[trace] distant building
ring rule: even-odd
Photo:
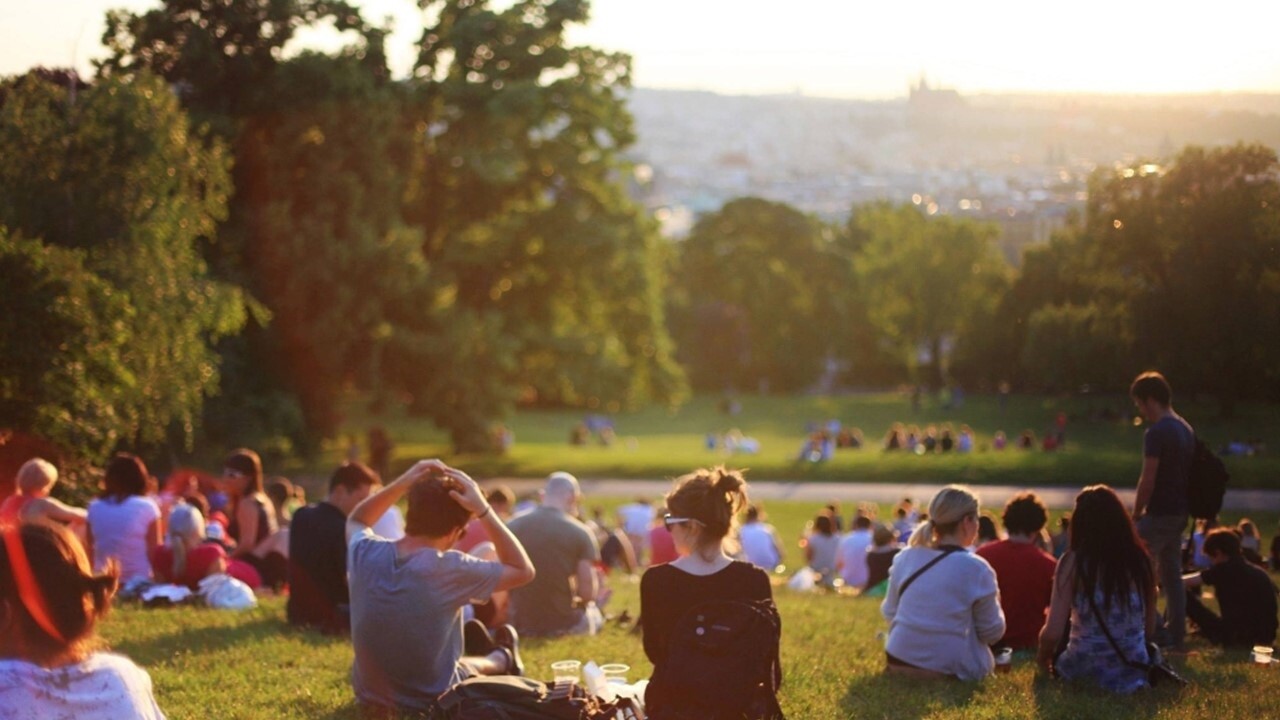
[[[909,88],[908,107],[911,114],[924,114],[929,115],[947,112],[967,107],[967,103],[955,89],[930,86],[923,73],[915,84]]]

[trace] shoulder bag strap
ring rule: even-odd
[[[1094,600],[1091,593],[1087,597],[1090,607],[1099,626],[1109,643],[1124,664],[1135,669],[1146,670],[1150,670],[1150,665],[1131,661],[1127,657],[1123,652],[1111,634]]]
[[[899,590],[899,600],[911,584],[928,570],[952,553],[960,551],[962,548],[954,547],[948,547],[937,556],[920,568],[907,579]]]

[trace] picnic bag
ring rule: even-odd
[[[1193,518],[1210,519],[1216,518],[1221,509],[1225,492],[1230,476],[1220,458],[1216,456],[1200,438],[1196,437],[1192,460],[1188,474],[1188,511]]]
[[[450,688],[438,698],[433,720],[594,720],[614,717],[616,706],[587,694],[580,686],[565,684],[553,688],[537,680],[514,676],[482,676],[467,679]]]
[[[676,624],[669,643],[666,660],[656,669],[646,693],[646,711],[649,716],[666,720],[785,720],[776,698],[782,677],[778,654],[781,631],[780,617],[772,600],[711,602],[693,607]]]

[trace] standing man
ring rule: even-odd
[[[1189,473],[1195,446],[1194,429],[1172,409],[1172,391],[1166,379],[1159,372],[1145,372],[1135,379],[1129,392],[1139,413],[1150,425],[1144,436],[1144,457],[1133,510],[1139,532],[1155,562],[1159,584],[1166,601],[1165,624],[1166,639],[1170,649],[1176,652],[1184,651],[1185,627],[1185,595],[1181,575],[1181,557],[1183,534],[1188,524],[1188,495]]]
[[[545,636],[593,634],[598,628],[593,627],[585,610],[585,604],[596,601],[597,587],[595,566],[601,557],[594,533],[575,517],[581,500],[578,479],[566,472],[555,472],[547,478],[542,506],[511,520],[511,531],[529,552],[537,575],[533,582],[512,592],[512,613],[516,628],[524,635]]]
[[[466,678],[480,675],[521,674],[517,634],[508,626],[498,627],[491,638],[483,628],[475,634],[469,622],[466,634],[483,636],[483,643],[471,643],[472,655],[464,656],[463,606],[473,601],[532,581],[535,571],[525,551],[486,501],[477,484],[464,473],[436,460],[420,461],[398,479],[356,506],[347,523],[351,592],[351,630],[354,655],[351,679],[358,702],[373,709],[431,713],[439,694]],[[483,519],[499,560],[483,561],[452,549],[472,517]],[[394,542],[378,537],[370,528],[385,511],[407,493],[406,537]]]
[[[365,499],[378,482],[378,477],[369,467],[358,462],[344,462],[331,476],[326,500],[299,509],[294,513],[289,530],[288,580],[290,592],[286,607],[288,622],[293,625],[317,629],[330,634],[346,634],[349,630],[349,595],[347,581],[347,553],[345,533],[347,518],[356,505]]]

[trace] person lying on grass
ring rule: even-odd
[[[147,673],[124,656],[99,651],[96,624],[107,611],[118,584],[115,563],[111,563],[104,574],[94,575],[82,545],[66,528],[49,524],[0,524],[0,673],[0,716],[8,720],[36,720],[40,718],[75,718],[79,720],[164,719],[153,695],[151,680]]]
[[[465,678],[481,675],[522,674],[517,635],[510,626],[500,626],[491,637],[483,625],[468,622],[464,655],[463,605],[527,583],[535,577],[534,567],[524,549],[487,502],[476,483],[468,475],[437,460],[424,460],[355,507],[347,522],[351,629],[354,657],[351,679],[357,700],[370,709],[430,712],[440,694]],[[452,549],[471,518],[481,518],[496,549],[498,561],[484,561]],[[370,529],[388,508],[407,494],[406,536],[396,542],[379,537]]]

